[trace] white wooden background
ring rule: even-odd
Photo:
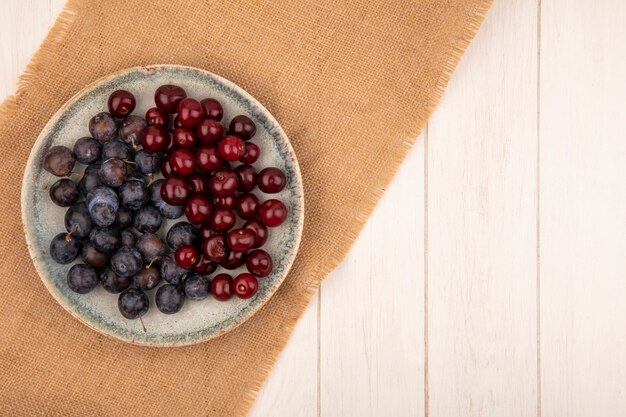
[[[626,415],[626,2],[619,0],[497,0],[459,66],[440,105],[343,264],[329,276],[307,310],[252,409],[251,416],[346,417],[392,416],[612,417]],[[14,93],[16,80],[62,7],[64,0],[2,0],[3,12],[0,16],[0,97]]]

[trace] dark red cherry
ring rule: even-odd
[[[266,193],[277,193],[283,190],[286,184],[286,178],[283,172],[279,168],[273,167],[269,167],[263,169],[258,175],[258,186],[260,190]]]
[[[136,100],[133,94],[125,90],[115,90],[109,97],[108,101],[108,105],[109,113],[115,117],[120,118],[124,118],[128,116],[132,113],[135,108],[136,104]]]
[[[177,127],[172,134],[172,138],[174,142],[175,146],[182,148],[190,148],[194,146],[196,142],[195,132],[191,128],[181,127]]]
[[[172,138],[172,132],[168,130],[168,134],[167,143],[163,151],[166,154],[170,154],[176,147],[176,145]]]
[[[174,173],[171,166],[171,165],[169,161],[169,157],[164,157],[161,162],[160,167],[161,172],[165,178],[173,177]]]
[[[245,142],[245,151],[243,157],[239,161],[245,164],[252,164],[257,161],[257,160],[260,155],[260,151],[259,147],[255,144],[251,142]]]
[[[242,252],[230,251],[227,256],[224,260],[220,262],[220,266],[226,269],[232,270],[236,269],[245,264],[246,257],[246,253]]]
[[[218,147],[219,153],[222,158],[227,161],[238,161],[244,155],[245,151],[245,144],[242,139],[237,136],[231,135],[226,136],[219,142]]]
[[[219,232],[224,232],[229,230],[235,225],[236,221],[236,217],[235,213],[231,210],[221,209],[214,209],[210,219],[211,227],[215,230]]]
[[[201,195],[194,195],[188,199],[185,212],[186,216],[190,223],[196,224],[200,224],[204,222],[209,221],[211,217],[211,204],[210,200],[206,197]]]
[[[173,172],[181,176],[187,176],[191,175],[194,171],[196,164],[196,159],[194,154],[191,150],[187,149],[176,149],[170,154],[169,159]]]
[[[230,210],[235,209],[237,200],[235,196],[231,195],[232,196],[220,197],[214,197],[213,200],[213,204],[214,204],[216,208],[226,209]]]
[[[161,196],[165,202],[171,205],[182,205],[186,203],[192,194],[190,185],[184,178],[174,176],[165,179],[161,186]]]
[[[244,140],[249,140],[255,135],[256,131],[256,126],[252,120],[248,117],[244,115],[238,115],[231,120],[229,127],[229,131],[230,133],[238,136]]]
[[[201,106],[202,104],[203,111],[206,118],[215,120],[220,121],[223,116],[223,109],[220,103],[216,100],[212,98],[207,98],[200,101]]]
[[[179,266],[185,269],[192,269],[198,260],[199,257],[197,249],[191,245],[181,245],[176,249],[175,256],[176,261]]]
[[[178,121],[183,127],[187,127],[192,128],[198,125],[202,121],[203,117],[203,110],[201,104],[197,100],[190,98],[185,98],[179,102],[178,107]]]
[[[236,208],[237,212],[241,218],[246,220],[251,219],[255,217],[257,213],[259,205],[259,201],[257,196],[251,193],[244,193],[237,198]]]
[[[248,299],[255,295],[258,290],[258,282],[256,278],[252,274],[248,273],[242,273],[235,278],[232,282],[231,287],[231,292],[235,294],[238,298],[243,299]]]
[[[201,254],[196,262],[193,267],[193,271],[198,274],[203,275],[208,275],[214,272],[217,268],[217,263],[211,261],[206,258]]]
[[[167,127],[169,123],[169,116],[164,112],[155,107],[149,109],[146,113],[145,118],[148,125],[151,126]]]
[[[215,262],[220,262],[227,258],[227,251],[224,236],[220,235],[215,235],[204,241],[202,249],[204,257],[209,260]]]
[[[204,194],[208,193],[208,180],[205,175],[197,173],[193,173],[187,177],[191,187],[192,193],[197,194]]]
[[[238,191],[243,192],[250,192],[256,187],[257,183],[257,173],[253,166],[246,164],[242,164],[235,168],[234,172],[237,176],[238,180]]]
[[[254,219],[255,220],[249,220],[241,227],[249,229],[255,232],[255,236],[256,236],[253,248],[258,248],[264,245],[267,240],[269,235],[267,227],[262,223],[258,220]]]
[[[162,85],[156,89],[154,98],[157,108],[169,114],[176,113],[180,102],[187,97],[185,90],[179,86],[173,85]]]
[[[228,169],[221,169],[214,172],[209,180],[209,184],[210,190],[213,196],[222,197],[233,195],[237,189],[237,176],[232,170]]]
[[[259,218],[266,226],[271,227],[277,227],[283,223],[287,216],[287,209],[285,205],[280,201],[275,199],[271,199],[262,203],[259,207]]]
[[[223,128],[219,121],[214,120],[210,119],[203,119],[198,125],[196,129],[197,136],[200,142],[208,144],[215,144],[221,140],[223,136]]]
[[[163,127],[153,126],[149,126],[141,132],[141,143],[144,149],[150,152],[154,153],[159,152],[165,148],[168,143],[169,134]]]
[[[228,232],[226,240],[227,245],[232,251],[239,252],[243,252],[249,250],[253,245],[255,236],[254,232],[248,229],[242,229],[234,229]]]
[[[216,147],[208,146],[199,146],[196,152],[196,164],[199,170],[206,173],[212,172],[222,167],[222,161],[219,155],[218,151]]]
[[[200,226],[198,230],[198,234],[199,238],[203,241],[207,240],[212,236],[220,233],[212,229],[210,222],[205,222]]]
[[[246,266],[249,272],[258,277],[264,277],[268,276],[271,272],[273,267],[273,263],[271,258],[269,254],[265,251],[261,249],[257,249],[252,251],[247,255],[246,260]]]
[[[216,300],[222,301],[226,301],[230,299],[232,295],[231,290],[231,284],[232,278],[230,275],[223,273],[217,275],[212,279],[211,284],[211,293]]]

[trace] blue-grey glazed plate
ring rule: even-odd
[[[78,93],[57,112],[43,129],[32,150],[25,171],[21,196],[22,212],[26,241],[35,266],[43,282],[53,296],[67,311],[90,327],[107,335],[136,344],[154,346],[179,346],[193,344],[224,334],[250,318],[274,293],[285,278],[295,258],[302,234],[304,207],[302,179],[294,151],[284,131],[268,111],[248,93],[230,81],[201,69],[172,65],[155,65],[124,70],[99,80]],[[210,297],[202,301],[186,301],[180,312],[171,316],[160,313],[153,303],[156,290],[149,291],[150,309],[141,320],[128,320],[122,317],[117,308],[118,295],[108,293],[100,286],[87,295],[76,294],[69,289],[66,280],[66,273],[72,265],[58,265],[48,255],[50,241],[57,234],[64,231],[64,209],[53,204],[49,197],[49,185],[56,180],[41,168],[41,161],[46,150],[55,145],[65,145],[71,149],[78,138],[89,135],[88,122],[93,115],[107,109],[107,97],[116,89],[126,89],[137,97],[137,107],[133,113],[143,116],[148,108],[154,106],[153,93],[161,84],[176,84],[182,86],[190,97],[198,99],[213,97],[220,101],[224,108],[224,124],[237,114],[246,114],[257,124],[257,132],[252,141],[261,148],[261,156],[254,165],[258,170],[268,166],[280,167],[286,173],[287,185],[281,193],[268,196],[255,190],[261,201],[270,198],[280,198],[289,209],[288,219],[279,227],[270,229],[270,236],[264,248],[273,257],[274,269],[268,277],[259,279],[259,290],[253,298],[246,300],[233,299],[222,303]],[[180,219],[167,221],[158,233],[163,237],[172,224],[186,220],[184,216]],[[220,268],[214,273],[228,272],[233,276],[244,271],[243,267],[234,271],[225,271]],[[84,167],[78,164],[76,170],[82,171]]]

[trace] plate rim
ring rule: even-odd
[[[258,313],[276,293],[290,272],[300,248],[304,226],[305,205],[303,179],[296,153],[285,131],[272,114],[265,106],[243,88],[228,79],[207,70],[191,66],[176,64],[152,64],[125,68],[106,75],[97,79],[84,87],[67,100],[48,120],[33,143],[26,164],[22,181],[20,196],[22,226],[28,252],[39,278],[57,303],[72,316],[88,327],[110,338],[137,346],[166,348],[189,346],[202,343],[229,333]],[[109,333],[86,320],[64,303],[61,291],[45,278],[47,269],[34,251],[33,238],[28,223],[26,206],[30,203],[30,196],[27,192],[27,181],[32,172],[36,154],[35,150],[41,147],[50,130],[61,117],[77,100],[95,90],[102,84],[125,74],[138,71],[149,74],[165,69],[198,72],[213,79],[237,92],[260,110],[278,133],[284,139],[287,150],[291,155],[297,188],[301,191],[297,197],[299,210],[296,225],[295,242],[294,249],[285,266],[284,271],[271,290],[268,297],[254,307],[240,320],[235,320],[227,327],[217,332],[195,340],[184,339],[180,341],[156,342],[123,338],[116,334]]]

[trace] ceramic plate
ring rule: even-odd
[[[188,345],[218,336],[234,328],[252,316],[274,293],[285,278],[292,264],[299,246],[303,225],[303,186],[297,160],[289,141],[281,127],[268,111],[248,93],[230,81],[200,69],[170,65],[158,65],[124,70],[101,79],[77,94],[56,113],[42,131],[33,148],[26,167],[23,184],[21,202],[26,241],[35,266],[43,282],[55,299],[74,316],[93,329],[122,340],[138,344],[156,346]],[[133,113],[143,116],[148,108],[154,106],[153,93],[161,84],[176,84],[182,86],[190,97],[198,99],[213,97],[220,101],[224,108],[223,124],[239,113],[247,115],[257,124],[257,132],[252,141],[261,147],[261,157],[254,165],[258,170],[268,166],[277,166],[286,173],[287,185],[281,193],[271,196],[280,199],[288,206],[289,214],[287,220],[279,227],[270,229],[270,236],[264,248],[273,257],[274,269],[268,277],[259,279],[259,291],[252,299],[242,300],[234,298],[227,302],[220,302],[210,297],[202,301],[186,301],[181,311],[173,315],[161,314],[153,303],[156,290],[149,291],[150,309],[142,318],[145,331],[140,320],[128,320],[122,317],[117,308],[118,295],[107,293],[100,285],[89,294],[79,295],[69,290],[65,276],[72,265],[58,265],[48,255],[50,241],[57,234],[64,231],[64,214],[66,210],[53,204],[49,197],[48,186],[56,180],[41,168],[41,161],[46,150],[55,145],[65,145],[71,149],[78,138],[89,135],[88,122],[92,116],[106,110],[108,94],[118,89],[128,90],[137,97],[137,107]],[[165,222],[158,233],[164,238],[170,226],[177,222],[187,220],[183,217]],[[229,273],[221,268],[214,273],[227,272],[234,276],[245,270],[245,266]],[[270,197],[257,191],[261,201]],[[83,170],[84,166],[77,164],[75,170]]]

